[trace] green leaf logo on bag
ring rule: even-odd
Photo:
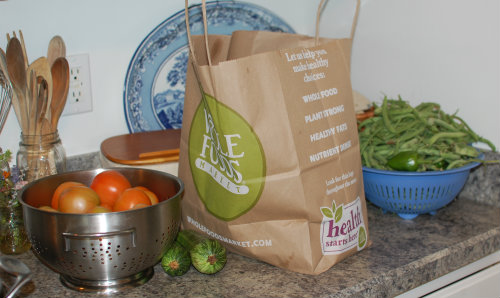
[[[200,198],[209,212],[218,218],[227,221],[235,219],[249,211],[259,200],[264,186],[266,168],[264,152],[260,142],[252,128],[238,113],[206,94],[194,114],[189,136],[189,160],[194,183]]]
[[[359,196],[352,202],[345,205],[337,205],[332,201],[332,207],[321,207],[320,210],[323,216],[320,231],[321,244],[323,255],[333,255],[342,253],[354,248],[360,250],[365,247],[367,238],[363,216],[361,212],[362,208],[361,202]]]

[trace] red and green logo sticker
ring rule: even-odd
[[[218,218],[227,221],[234,220],[247,212],[258,202],[264,186],[266,167],[264,151],[258,137],[245,119],[235,111],[205,93],[205,98],[200,104],[195,112],[191,126],[189,137],[189,160],[194,183],[199,196],[208,211]]]

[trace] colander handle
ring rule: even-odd
[[[136,247],[136,233],[135,228],[125,230],[108,232],[98,233],[77,233],[63,232],[62,235],[64,239],[65,243],[65,251],[71,251],[71,244],[74,240],[81,241],[97,240],[102,241],[103,239],[107,239],[113,237],[117,237],[129,235],[130,237],[130,244],[132,247]]]

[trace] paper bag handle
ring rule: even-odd
[[[208,44],[208,26],[206,12],[206,0],[202,0],[202,12],[204,29],[204,33],[205,47],[209,66],[212,66],[210,52]],[[196,57],[194,53],[191,36],[189,21],[189,9],[188,4],[189,0],[185,0],[185,14],[186,28],[189,47],[191,54],[195,64],[197,64]],[[325,5],[328,0],[321,0],[318,6],[317,15],[316,14],[315,42],[316,46],[319,42],[319,23],[321,15]],[[355,12],[350,34],[350,39],[353,39],[359,13],[360,0],[356,0],[356,5]]]
[[[319,5],[318,8],[316,17],[315,38],[315,44],[318,45],[319,41],[319,26],[321,14],[328,0],[321,0]],[[353,20],[351,27],[350,37],[351,41],[353,39],[359,13],[360,0],[356,0],[356,5],[355,12]]]
[[[188,1],[190,0],[185,0],[185,13],[186,29],[191,59],[191,61],[198,86],[200,90],[202,98],[202,101],[208,113],[211,114],[210,110],[202,84],[200,78],[197,67],[198,67],[198,64],[194,50],[190,29],[189,20],[189,12]],[[208,43],[208,29],[206,14],[206,0],[202,0],[202,12],[204,27],[204,31],[205,47],[208,61],[210,66],[212,65],[210,55]]]
[[[189,46],[189,49],[193,60],[196,65],[198,65],[195,54],[193,48],[192,40],[191,36],[189,20],[189,9],[188,4],[189,0],[185,0],[185,17],[187,37]],[[202,0],[202,13],[204,29],[204,34],[205,46],[208,62],[210,66],[212,65],[208,43],[208,26],[206,12],[206,0]]]

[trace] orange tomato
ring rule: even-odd
[[[140,203],[140,204],[135,205],[132,209],[138,209],[150,206],[145,204]]]
[[[51,202],[51,207],[56,210],[58,210],[59,198],[62,192],[72,186],[81,186],[85,185],[79,182],[72,181],[68,181],[60,184],[56,189],[53,194]]]
[[[42,210],[53,212],[57,212],[59,211],[55,209],[50,206],[44,205],[45,206],[40,206],[39,209]]]
[[[115,202],[126,189],[131,188],[131,185],[128,179],[124,175],[117,171],[113,170],[109,170],[102,172],[95,176],[90,186],[98,195],[100,199],[102,205],[113,206]]]
[[[139,189],[145,192],[148,196],[151,202],[151,205],[157,204],[159,202],[158,198],[155,193],[150,190],[147,188],[143,186],[136,186],[135,188]]]
[[[151,201],[145,192],[139,189],[135,188],[129,188],[124,191],[116,201],[114,205],[112,210],[115,212],[128,210],[133,209],[136,205],[140,204],[144,204],[149,206],[151,205]]]
[[[86,186],[71,186],[61,193],[59,200],[59,211],[67,213],[88,213],[100,203],[99,197],[95,191],[90,188]]]

